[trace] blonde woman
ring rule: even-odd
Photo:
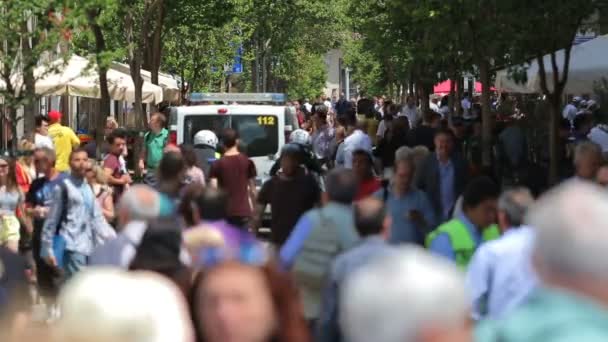
[[[14,252],[18,252],[20,236],[20,223],[17,217],[17,212],[24,213],[24,195],[17,183],[17,179],[15,171],[15,162],[9,158],[4,156],[0,156],[0,245],[6,247]],[[31,227],[28,222],[24,222],[29,233],[31,233]]]
[[[24,194],[28,192],[31,184],[35,178],[37,178],[35,166],[33,162],[33,153],[35,146],[34,144],[26,139],[22,139],[19,144],[19,152],[21,155],[17,161],[15,165],[15,170],[16,174],[17,182],[21,190]]]
[[[108,222],[112,222],[115,216],[114,207],[114,203],[112,193],[112,189],[107,184],[106,176],[103,169],[100,166],[90,160],[86,170],[86,177],[88,182],[92,189],[98,203],[102,209],[104,216]]]

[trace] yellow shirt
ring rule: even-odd
[[[56,170],[61,172],[69,171],[70,168],[69,163],[69,158],[73,148],[80,145],[80,140],[70,127],[63,126],[59,123],[55,123],[49,126],[49,135],[53,140],[55,146],[56,158]]]

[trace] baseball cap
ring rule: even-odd
[[[54,110],[53,110],[48,113],[48,117],[49,121],[53,122],[57,122],[61,120],[62,116],[62,113],[58,111]]]

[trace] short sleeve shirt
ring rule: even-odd
[[[320,188],[313,176],[309,174],[303,174],[292,179],[284,179],[279,176],[275,176],[265,183],[262,187],[258,196],[258,203],[265,205],[270,204],[272,208],[271,231],[272,233],[271,238],[272,242],[278,246],[283,245],[293,230],[298,220],[304,213],[313,208],[320,198]]]
[[[112,170],[112,177],[119,178],[123,175],[123,171],[121,163],[119,157],[113,154],[108,154],[104,160],[104,168]],[[124,189],[124,185],[113,185],[113,192],[115,195],[115,199],[119,198],[122,193]]]
[[[227,194],[230,200],[227,209],[227,213],[229,217],[249,217],[252,213],[248,195],[248,188],[249,180],[256,177],[256,168],[252,161],[246,156],[242,154],[236,155],[224,156],[212,164],[210,172],[210,179],[217,178],[219,187],[223,189]]]
[[[169,134],[168,130],[163,128],[160,133],[155,135],[151,132],[146,133],[144,140],[146,151],[146,168],[149,170],[155,170],[159,165],[160,161],[162,158],[164,149],[167,143]]]

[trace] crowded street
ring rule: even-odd
[[[6,22],[0,50],[0,342],[525,342],[608,341],[608,220],[608,59],[608,4],[601,0],[513,2],[347,1],[298,0],[286,3],[262,0],[137,0],[53,1],[14,0],[0,4],[0,17]]]

